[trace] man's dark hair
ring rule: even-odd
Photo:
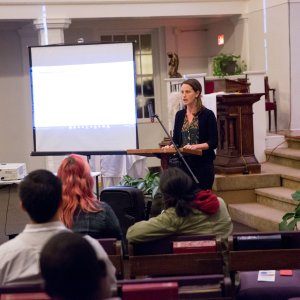
[[[193,200],[197,191],[197,189],[192,179],[182,170],[176,167],[167,169],[163,172],[160,178],[160,189],[162,193],[165,203],[165,208],[174,207],[176,211],[176,214],[180,217],[185,217],[189,215],[192,211],[191,203]]]
[[[30,172],[21,182],[19,186],[19,196],[24,208],[29,215],[32,220],[37,223],[44,223],[49,221],[53,218],[59,207],[62,200],[62,187],[60,179],[53,174],[49,171],[40,169]]]
[[[64,300],[94,300],[102,299],[102,280],[106,275],[106,267],[104,262],[98,259],[95,251],[89,242],[79,234],[68,232],[62,232],[51,238],[46,244],[42,250],[40,260],[41,273],[45,281],[45,291],[52,297],[57,297]]]

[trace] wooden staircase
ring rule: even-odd
[[[291,194],[297,190],[300,190],[300,137],[292,137],[286,137],[288,148],[281,148],[266,151],[267,162],[262,165],[262,174],[226,176],[226,180],[224,176],[217,176],[214,186],[215,192],[226,200],[230,214],[233,220],[260,231],[277,231],[279,223],[286,212],[293,211],[298,202],[292,199]],[[236,185],[237,190],[233,191],[232,187],[226,185],[226,181],[231,181]]]

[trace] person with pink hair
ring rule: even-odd
[[[57,176],[62,180],[62,199],[61,220],[65,225],[73,231],[82,234],[87,234],[96,239],[103,238],[116,238],[122,241],[122,234],[119,222],[115,214],[112,209],[108,204],[97,199],[93,192],[94,182],[88,162],[82,156],[75,154],[71,154],[63,160],[58,170]]]

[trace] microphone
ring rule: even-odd
[[[151,119],[151,123],[154,123],[154,118],[156,117],[155,113],[154,115],[153,106],[151,102],[150,101],[147,105],[148,110],[150,119]]]

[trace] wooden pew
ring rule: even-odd
[[[295,276],[288,277],[284,278],[279,274],[278,270],[287,269],[300,269],[300,232],[254,232],[235,234],[229,239],[229,269],[232,282],[236,282],[238,271],[239,275],[240,284],[235,292],[237,299],[256,299],[257,295],[261,294],[264,300],[272,299],[275,295],[280,293],[287,296],[295,293],[299,295],[300,291],[298,280],[299,272],[295,271]],[[276,270],[275,282],[258,282],[258,270]]]
[[[245,233],[235,234],[229,238],[229,267],[231,272],[240,271],[248,271],[266,269],[293,269],[300,268],[300,232],[270,232],[266,233],[256,232],[251,233]],[[244,240],[241,239],[245,236]],[[246,240],[248,236],[248,241]]]
[[[0,287],[0,300],[50,300],[51,298],[45,293],[44,288],[42,285],[38,284],[34,284],[32,285],[28,285],[8,286],[4,286]]]
[[[116,269],[116,276],[119,280],[120,279],[124,278],[124,268],[123,259],[122,242],[118,240],[115,238],[105,238],[101,239],[97,239],[102,246],[106,252],[108,254],[109,258],[115,267]]]
[[[175,236],[149,242],[145,243],[131,244],[129,246],[129,268],[130,278],[135,278],[138,276],[171,276],[186,275],[223,274],[223,261],[221,251],[221,243],[212,234],[207,236]],[[173,253],[173,242],[184,241],[200,241],[203,240],[215,240],[217,248],[215,252],[191,253]]]
[[[231,287],[231,283],[229,278],[222,275],[197,275],[195,276],[184,276],[166,277],[146,278],[142,279],[122,280],[118,281],[118,296],[123,298],[122,290],[123,286],[134,285],[141,285],[145,286],[150,283],[165,283],[176,282],[178,285],[178,299],[231,299],[230,295]]]

